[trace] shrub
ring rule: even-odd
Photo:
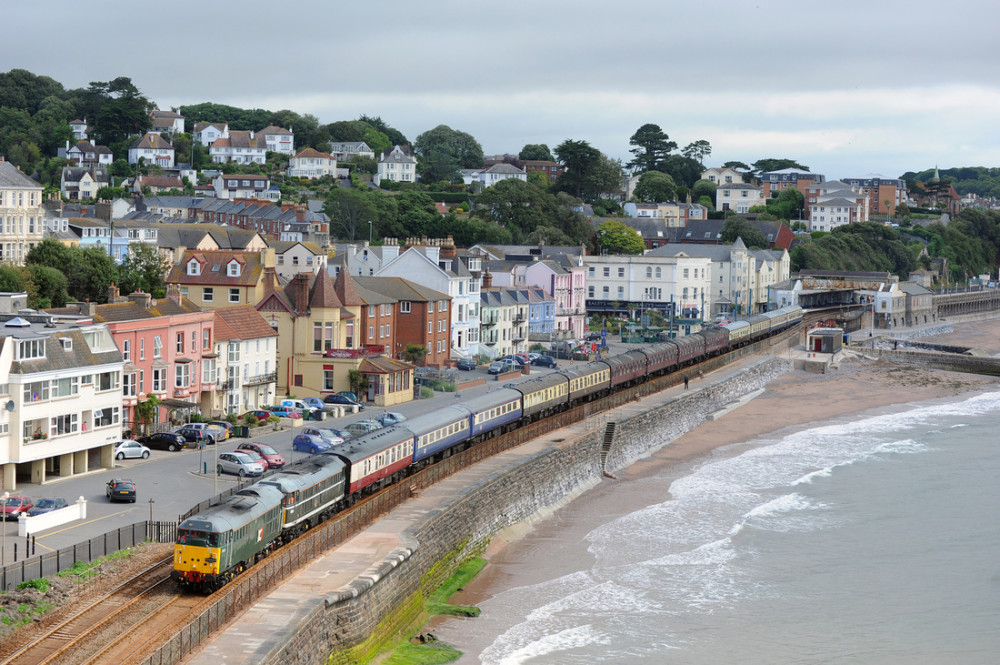
[[[17,589],[21,590],[26,589],[35,589],[44,594],[47,592],[50,586],[50,582],[44,578],[40,578],[36,579],[28,580],[17,585]]]
[[[267,422],[270,423],[280,423],[281,418],[275,415],[272,415],[267,418]]]
[[[254,427],[259,424],[259,420],[255,415],[251,414],[247,414],[244,418],[244,423],[249,427]]]
[[[192,413],[189,417],[189,422],[194,423],[199,423],[203,422],[203,418],[201,414],[196,413]]]
[[[420,390],[420,396],[422,399],[426,399],[434,397],[434,390],[426,386],[422,386]]]
[[[231,413],[226,416],[226,421],[230,423],[232,425],[236,425],[238,421],[238,417],[235,413]]]

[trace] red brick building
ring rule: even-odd
[[[394,332],[391,347],[387,345],[387,354],[400,359],[408,344],[423,345],[427,351],[424,366],[445,367],[450,356],[451,307],[448,295],[398,277],[353,277],[360,298],[367,303],[364,326],[364,334],[379,334],[383,325],[391,321]]]

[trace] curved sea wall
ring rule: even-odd
[[[424,596],[444,582],[462,561],[483,551],[492,539],[511,526],[543,516],[601,480],[604,474],[627,466],[703,422],[707,417],[766,385],[773,378],[792,369],[787,358],[770,357],[758,361],[742,372],[715,379],[695,380],[690,391],[674,396],[651,396],[639,408],[627,407],[600,415],[595,427],[579,428],[576,435],[553,439],[532,455],[475,482],[429,514],[423,524],[403,534],[404,546],[392,552],[347,587],[327,596],[324,603],[296,620],[297,627],[283,644],[273,644],[258,662],[270,665],[362,664],[422,619]]]

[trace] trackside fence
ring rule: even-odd
[[[110,531],[91,539],[63,549],[29,557],[0,569],[0,589],[7,591],[26,581],[54,575],[81,562],[90,563],[100,558],[114,553],[126,548],[134,547],[145,542],[170,543],[176,540],[177,522],[142,521]],[[30,545],[30,540],[25,543],[26,550]]]

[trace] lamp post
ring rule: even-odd
[[[6,521],[6,512],[3,513],[3,539],[2,550],[0,550],[0,566],[5,565],[6,541],[6,534],[7,530]],[[0,498],[5,509],[7,499],[10,497],[9,491],[5,491]]]
[[[373,227],[373,223],[370,219],[368,222],[369,226],[369,245],[371,245],[372,239]]]

